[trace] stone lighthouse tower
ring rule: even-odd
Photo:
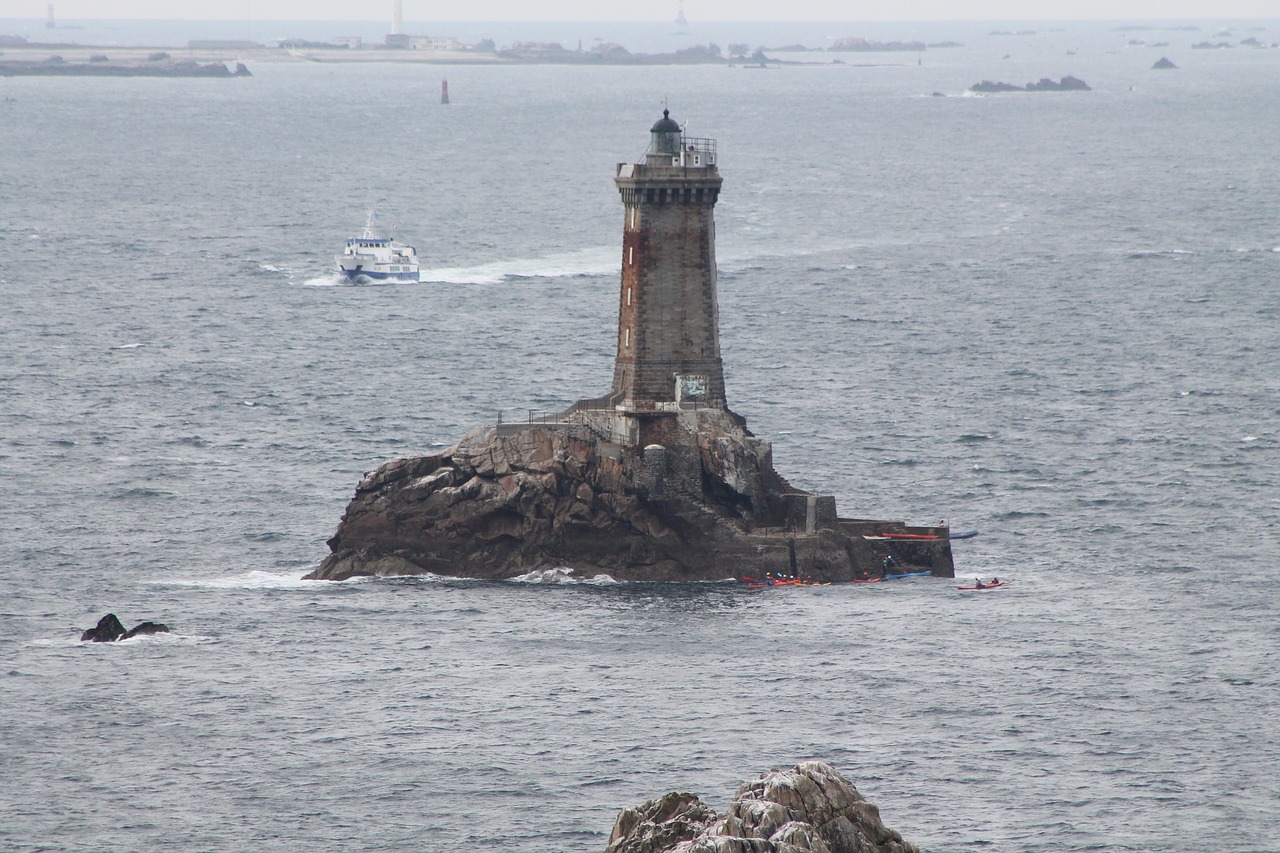
[[[687,137],[665,109],[662,118],[651,128],[651,141],[641,163],[618,164],[615,180],[624,204],[624,233],[617,348],[611,401],[623,410],[660,410],[678,407],[682,403],[723,409],[727,406],[719,343],[714,212],[722,181],[717,169],[715,140]]]

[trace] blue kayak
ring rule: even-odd
[[[886,574],[884,579],[889,580],[914,577],[919,577],[932,576],[932,571],[920,571],[922,572],[917,572],[894,574]]]
[[[952,540],[963,539],[967,539],[975,537],[978,535],[979,531],[975,529],[974,529],[951,533],[948,537]]]

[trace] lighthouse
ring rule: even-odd
[[[725,409],[726,401],[722,363],[719,346],[714,211],[722,181],[716,166],[716,140],[689,137],[664,108],[663,117],[652,126],[650,143],[640,163],[618,163],[615,179],[624,207],[623,248],[617,347],[611,400],[621,410],[667,410],[689,406]]]
[[[339,580],[358,575],[439,574],[483,578],[512,578],[538,568],[571,567],[624,580],[682,582],[783,574],[823,581],[871,580],[889,573],[955,576],[947,527],[910,527],[901,521],[838,517],[835,496],[796,488],[774,469],[772,445],[727,406],[719,344],[714,210],[721,186],[715,140],[691,137],[664,111],[639,162],[618,164],[614,176],[623,204],[623,250],[613,388],[604,396],[577,400],[570,408],[470,431],[458,444],[433,455],[396,458],[364,478],[329,544],[332,553],[309,578]]]

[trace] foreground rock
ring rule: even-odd
[[[95,628],[84,631],[80,639],[81,642],[114,642],[130,639],[136,636],[151,635],[159,633],[169,633],[168,627],[162,624],[148,621],[141,623],[131,630],[126,630],[115,614],[109,613],[100,619]]]
[[[662,423],[666,444],[619,443],[596,421],[473,431],[455,446],[435,455],[395,459],[365,476],[329,544],[331,553],[310,578],[339,580],[358,575],[440,575],[503,579],[563,565],[628,581],[694,581],[785,574],[839,582],[881,573],[886,555],[903,571],[927,569],[941,576],[954,575],[946,528],[909,528],[897,521],[864,521],[835,518],[835,498],[796,490],[773,470],[771,444],[747,432],[730,412],[705,409],[676,413]],[[867,535],[912,531],[938,539],[909,541],[867,540]]]
[[[877,807],[863,798],[856,788],[825,762],[808,761],[788,770],[773,770],[742,786],[722,817],[692,794],[672,792],[636,808],[623,809],[617,819],[605,853],[918,853],[918,848],[882,823]]]

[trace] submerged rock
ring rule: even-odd
[[[623,809],[616,821],[605,853],[919,853],[919,849],[882,823],[877,807],[864,799],[854,786],[828,764],[808,760],[788,770],[772,770],[740,787],[724,816],[720,816],[693,794],[672,792],[635,808]]]
[[[80,639],[81,642],[115,642],[129,639],[136,636],[150,635],[160,633],[169,633],[168,627],[162,624],[148,621],[141,623],[131,630],[126,631],[116,615],[109,613],[100,619],[95,628],[84,631]]]

